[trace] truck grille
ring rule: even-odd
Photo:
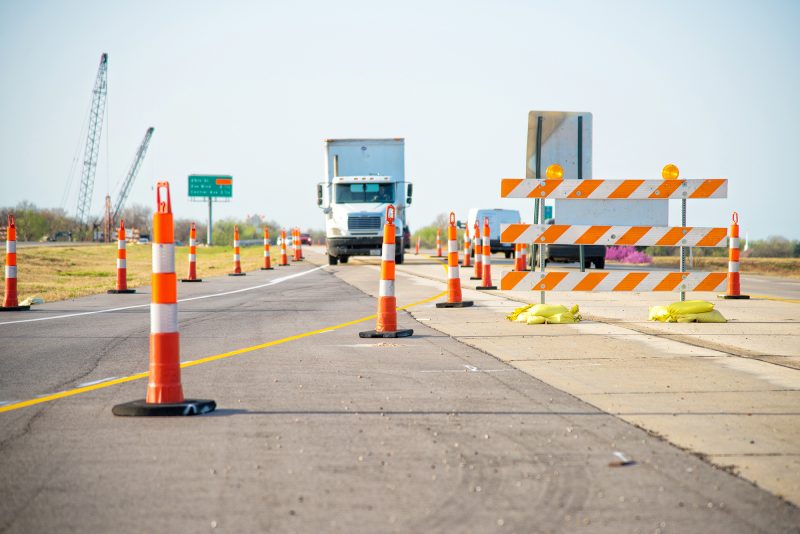
[[[381,227],[381,218],[378,216],[350,216],[348,219],[348,230],[353,231],[366,231],[379,230]]]

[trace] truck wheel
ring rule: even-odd
[[[329,253],[328,259],[329,265],[337,265],[338,263],[338,257],[333,255],[330,255]]]
[[[592,259],[585,259],[584,262],[584,267],[587,269],[591,268]]]
[[[507,259],[511,258],[511,252],[509,251],[505,251],[504,254],[505,254],[505,258]]]
[[[340,257],[339,255],[339,262],[343,264],[344,264],[348,263],[349,259],[349,256],[345,255],[341,255]]]
[[[603,258],[595,258],[593,261],[594,265],[596,269],[604,269],[605,263],[605,259]]]
[[[402,248],[400,252],[400,253],[395,255],[395,263],[398,264],[403,264],[404,260],[404,252]]]

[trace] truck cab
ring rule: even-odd
[[[391,203],[395,208],[396,242],[396,263],[401,264],[404,260],[404,242],[403,229],[407,226],[406,209],[412,198],[412,185],[404,180],[404,139],[326,139],[326,181],[317,185],[317,204],[324,212],[329,264],[346,263],[350,256],[381,256],[386,209]]]

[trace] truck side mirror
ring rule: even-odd
[[[466,226],[464,222],[459,220],[460,221],[456,221],[456,227],[460,229],[464,229]]]
[[[413,190],[413,184],[409,183],[407,186],[407,195],[406,204],[411,206],[412,202]]]
[[[322,207],[323,203],[323,185],[321,184],[317,184],[317,203],[318,207]]]

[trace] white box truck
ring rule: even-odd
[[[483,232],[484,217],[488,218],[490,230],[490,249],[492,253],[503,252],[506,258],[510,258],[514,251],[514,244],[510,243],[503,243],[500,241],[501,229],[501,225],[521,223],[521,219],[519,211],[515,210],[501,209],[489,209],[471,208],[468,213],[468,218],[467,223],[470,230],[470,236],[474,231],[474,224],[477,219],[481,232]]]
[[[395,262],[402,265],[404,258],[404,229],[407,225],[406,209],[412,200],[412,184],[405,181],[404,155],[404,139],[400,138],[384,139],[329,139],[325,141],[326,181],[317,185],[317,202],[325,216],[326,236],[329,264],[346,263],[350,256],[380,256],[387,208],[390,204],[395,206],[396,245],[395,250]]]

